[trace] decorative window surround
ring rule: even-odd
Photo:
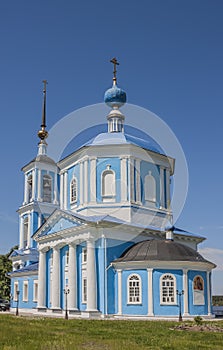
[[[18,281],[15,281],[14,284],[14,291],[13,300],[15,301],[19,300],[16,298],[18,298],[17,291],[19,291],[19,285]]]
[[[128,304],[141,304],[142,302],[142,284],[141,277],[137,274],[131,274],[128,278],[127,282],[128,298]]]
[[[174,275],[170,274],[165,274],[160,277],[160,304],[163,305],[171,305],[176,304],[176,279]]]
[[[101,180],[101,184],[102,188],[101,189],[101,193],[103,200],[103,202],[115,202],[116,192],[115,173],[112,169],[111,171],[111,165],[107,164],[106,168],[102,173]]]
[[[43,202],[46,202],[51,203],[52,201],[52,177],[49,175],[44,175],[43,178]]]
[[[71,180],[70,187],[70,202],[71,204],[75,204],[77,203],[78,191],[77,180],[75,177]]]
[[[85,304],[87,303],[87,279],[86,277],[82,277],[82,303]]]
[[[28,281],[23,281],[23,301],[26,302],[28,301]]]
[[[38,280],[34,280],[33,283],[33,301],[36,302],[37,302],[38,298]]]

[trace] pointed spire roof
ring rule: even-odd
[[[46,129],[46,90],[47,80],[43,80],[43,85],[44,83],[43,90],[43,98],[42,115],[42,119],[41,130],[38,131],[38,137],[40,138],[38,155],[46,155],[46,152],[47,144],[45,140],[48,136],[48,133]]]

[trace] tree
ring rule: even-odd
[[[12,271],[12,263],[9,257],[13,251],[13,250],[18,248],[18,246],[14,246],[10,251],[10,252],[5,255],[0,255],[0,298],[6,299],[10,299],[10,279],[7,274]]]

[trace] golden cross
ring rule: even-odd
[[[112,63],[113,63],[114,67],[113,75],[114,74],[113,80],[116,82],[117,78],[116,80],[116,75],[117,71],[116,66],[119,65],[119,64],[116,58],[115,57],[109,61]]]

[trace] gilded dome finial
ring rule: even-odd
[[[41,140],[40,142],[44,141],[48,136],[48,133],[46,129],[46,90],[47,80],[43,80],[44,87],[43,88],[43,102],[42,115],[42,119],[41,130],[39,130],[38,135],[38,136]]]
[[[109,61],[112,63],[113,63],[114,67],[113,74],[113,81],[114,85],[116,85],[117,79],[116,75],[117,71],[116,66],[120,64],[119,63],[115,57]]]

